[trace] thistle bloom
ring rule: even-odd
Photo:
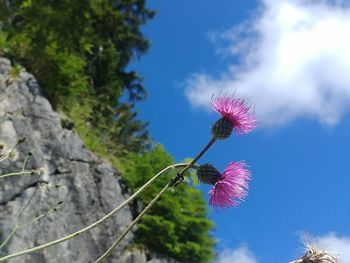
[[[212,128],[212,132],[215,138],[220,139],[227,138],[231,133],[233,129],[237,135],[245,134],[248,133],[256,127],[256,122],[252,108],[247,105],[242,99],[237,99],[224,96],[213,99],[212,106],[215,111],[219,113],[222,117]]]
[[[209,192],[209,204],[219,209],[224,208],[231,207],[235,207],[239,205],[241,200],[243,200],[247,194],[248,184],[248,180],[250,180],[250,172],[245,168],[246,164],[243,160],[238,162],[231,162],[222,174],[209,164],[202,165],[198,168],[197,173],[198,177],[201,182],[214,185],[214,186]]]
[[[231,207],[235,207],[239,205],[241,200],[245,198],[247,194],[248,185],[248,181],[251,175],[249,171],[245,167],[246,165],[244,161],[240,161],[238,162],[232,162],[230,163],[209,193],[210,198],[209,202],[213,207],[222,208]]]

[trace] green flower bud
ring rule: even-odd
[[[212,127],[212,133],[213,137],[220,140],[228,138],[231,134],[233,130],[233,125],[230,119],[229,119],[225,117],[221,117]]]
[[[220,172],[212,165],[210,164],[203,164],[205,165],[200,165],[197,170],[197,174],[199,181],[200,181],[206,184],[215,185],[215,184],[221,176]]]

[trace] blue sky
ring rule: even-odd
[[[218,142],[201,161],[211,162],[221,170],[231,161],[246,160],[252,171],[251,187],[247,199],[237,208],[220,213],[211,211],[210,216],[216,224],[214,235],[217,241],[218,263],[272,263],[288,262],[302,255],[300,236],[309,232],[316,244],[339,255],[342,263],[350,263],[350,195],[349,191],[350,121],[350,31],[350,10],[345,1],[307,1],[297,0],[265,1],[195,0],[162,1],[148,0],[148,7],[157,10],[158,15],[144,27],[145,36],[152,42],[150,52],[132,65],[144,78],[144,83],[149,92],[149,98],[139,106],[141,118],[150,121],[149,129],[154,140],[159,142],[180,161],[187,157],[192,157],[210,140],[210,126],[219,117],[208,108],[211,94],[221,91],[236,91],[237,95],[254,104],[259,121],[259,128],[249,135],[237,137],[233,136],[225,141]],[[208,188],[202,186],[203,194],[207,195]]]

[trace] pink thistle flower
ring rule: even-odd
[[[209,192],[209,204],[216,208],[223,209],[221,208],[235,207],[239,205],[241,201],[245,198],[247,194],[248,184],[248,180],[250,180],[251,174],[247,169],[245,169],[246,164],[243,160],[238,162],[231,162],[217,181],[214,186]]]
[[[237,135],[246,134],[253,130],[256,126],[256,122],[254,112],[251,107],[246,104],[243,99],[237,99],[225,96],[216,98],[212,101],[212,105],[213,109],[217,112],[224,118],[229,120],[232,126],[232,128],[236,133]]]

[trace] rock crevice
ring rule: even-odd
[[[86,149],[83,143],[73,129],[62,128],[61,115],[53,111],[49,102],[43,95],[34,77],[26,72],[21,72],[17,79],[9,81],[9,74],[12,65],[6,58],[0,58],[0,141],[9,147],[15,145],[18,139],[25,137],[26,141],[16,149],[16,160],[7,160],[0,163],[0,174],[21,170],[25,156],[30,151],[35,149],[35,154],[28,160],[27,169],[37,169],[41,167],[45,171],[42,179],[46,182],[39,190],[21,218],[21,222],[26,223],[42,214],[59,201],[64,201],[57,209],[49,212],[41,219],[29,225],[18,230],[11,240],[0,251],[1,256],[51,241],[76,231],[96,221],[127,198],[127,192],[122,184],[119,172],[113,169],[109,163],[99,159]],[[97,228],[73,240],[13,260],[10,262],[47,262],[51,263],[60,262],[93,262],[105,251],[132,220],[132,215],[129,207],[125,207],[115,216]],[[10,234],[20,209],[25,205],[29,197],[36,186],[38,179],[38,175],[27,175],[25,176],[15,176],[2,179],[0,185],[0,231],[2,241]],[[157,256],[147,257],[148,251],[127,249],[132,239],[130,233],[114,251],[108,262],[123,263],[141,263],[146,262],[159,263],[174,262]]]

